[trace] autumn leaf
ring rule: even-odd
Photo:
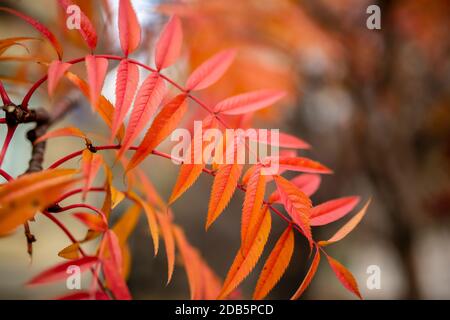
[[[46,133],[35,141],[34,140],[34,145],[52,138],[63,137],[77,137],[82,138],[86,140],[87,138],[85,134],[79,129],[76,127],[66,127],[58,129]]]
[[[220,79],[227,70],[233,61],[236,54],[236,50],[231,49],[229,50],[221,51],[206,61],[197,68],[192,73],[187,80],[186,85],[186,90],[190,91],[193,90],[199,90],[204,89],[210,86]]]
[[[173,231],[176,243],[179,250],[181,254],[184,264],[188,280],[190,291],[190,296],[192,300],[199,298],[198,296],[199,282],[198,280],[200,276],[199,273],[201,271],[199,262],[193,248],[191,246],[187,241],[185,237],[184,233],[181,228],[177,226],[173,226]]]
[[[321,182],[321,178],[320,175],[314,174],[300,174],[292,179],[290,181],[309,197],[315,193],[318,189]],[[269,203],[275,203],[280,201],[280,196],[278,190],[275,190],[269,198]]]
[[[194,137],[192,138],[187,156],[190,161],[181,164],[179,174],[171,195],[169,199],[169,205],[173,204],[176,200],[194,184],[201,174],[205,166],[205,162],[208,159],[203,159],[204,152],[210,143],[209,141],[205,141],[203,136],[194,133]],[[201,132],[203,132],[214,127],[214,125],[208,121],[202,121],[202,128]]]
[[[220,102],[214,107],[214,111],[222,114],[229,115],[239,115],[251,112],[254,112],[258,110],[269,106],[273,104],[285,96],[285,92],[274,90],[259,90],[257,91],[249,92],[228,98]]]
[[[278,134],[278,138],[276,139],[272,137],[271,131],[267,131],[269,133],[264,136],[259,134],[255,136],[249,135],[249,141],[255,141],[260,143],[269,145],[283,148],[302,149],[309,149],[311,146],[304,141],[294,136],[287,134],[279,132]]]
[[[29,54],[29,50],[27,46],[22,43],[21,42],[21,41],[32,40],[39,40],[41,39],[30,37],[14,37],[10,38],[2,39],[0,41],[0,56],[11,47],[14,46],[18,46],[23,47]]]
[[[79,259],[81,255],[79,251],[80,249],[80,245],[77,241],[76,243],[73,243],[66,247],[61,250],[58,254],[58,256],[64,258],[64,259],[73,260]]]
[[[99,291],[93,292],[82,291],[80,292],[72,293],[58,297],[54,298],[54,300],[71,300],[69,301],[76,300],[110,300],[108,296],[103,292]]]
[[[348,197],[331,200],[316,206],[311,209],[311,214],[310,218],[311,226],[319,226],[328,224],[337,220],[343,217],[351,211],[359,202],[360,198],[356,196],[351,196],[353,197]]]
[[[242,212],[241,229],[241,241],[244,242],[246,238],[250,220],[251,220],[252,216],[257,215],[263,205],[266,185],[266,177],[261,174],[262,167],[258,165],[249,180],[246,191],[243,206]]]
[[[155,57],[155,63],[158,70],[166,68],[173,64],[177,59],[180,53],[182,45],[182,34],[181,23],[180,19],[176,16],[172,16],[169,21],[164,28],[156,44]]]
[[[226,207],[230,201],[237,187],[238,183],[242,170],[243,166],[236,163],[232,164],[226,164],[219,167],[218,171],[215,176],[213,184],[209,203],[207,219],[205,229],[207,230],[215,220],[216,220]]]
[[[354,294],[360,299],[362,299],[362,297],[359,291],[357,283],[350,271],[349,271],[341,264],[336,260],[329,256],[327,256],[327,259],[333,271],[338,279],[342,284],[345,288]]]
[[[67,70],[71,67],[71,64],[59,61],[60,60],[54,60],[50,65],[48,69],[48,93],[50,97],[54,95],[53,94],[60,80],[64,75]]]
[[[280,169],[284,169],[292,171],[296,171],[308,173],[329,174],[333,172],[328,168],[318,162],[312,160],[307,158],[301,157],[279,157],[279,165]]]
[[[248,275],[253,269],[261,256],[269,235],[271,227],[271,218],[270,213],[266,210],[263,218],[257,228],[254,239],[250,239],[251,246],[246,255],[244,255],[241,249],[239,249],[234,260],[232,265],[229,270],[221,291],[217,299],[225,299]]]
[[[102,262],[103,270],[108,286],[116,299],[121,300],[131,300],[131,295],[122,274],[122,256],[118,238],[112,230],[109,230],[105,233],[104,240],[108,249],[109,254],[108,257],[102,256]]]
[[[146,158],[177,126],[181,120],[187,109],[186,96],[184,93],[177,96],[164,106],[155,118],[152,124],[141,143],[134,154],[127,167],[127,171],[131,170]]]
[[[107,231],[108,227],[106,223],[103,219],[103,218],[95,214],[89,213],[77,212],[79,213],[74,213],[73,216],[79,220],[89,228],[90,230],[102,232]]]
[[[82,37],[90,49],[93,50],[96,48],[97,44],[97,39],[98,39],[96,31],[92,23],[83,11],[80,10],[80,28],[78,29]],[[74,5],[73,1],[67,0],[58,0],[61,6],[67,14],[67,11],[68,7]]]
[[[46,27],[39,22],[32,18],[28,16],[13,9],[4,7],[0,7],[0,11],[2,11],[7,12],[16,16],[23,20],[32,26],[45,37],[49,40],[58,55],[58,57],[60,60],[62,59],[63,51],[62,47],[57,39],[51,31]]]
[[[287,212],[294,222],[299,226],[310,243],[310,247],[312,244],[312,237],[310,225],[310,218],[311,200],[300,190],[291,182],[280,176],[273,176],[282,202]]]
[[[89,94],[92,108],[95,110],[97,107],[106,74],[108,66],[108,60],[104,58],[99,58],[91,55],[87,55],[85,59],[86,63],[87,72],[89,85]]]
[[[0,235],[4,235],[12,231],[17,227],[33,217],[37,211],[42,211],[52,204],[58,199],[71,187],[81,179],[74,177],[76,170],[60,169],[53,169],[24,175],[4,185],[0,189]]]
[[[114,108],[112,104],[101,94],[96,106],[94,106],[97,112],[107,125],[111,128],[113,120]],[[76,75],[70,72],[66,72],[66,76],[73,84],[79,88],[86,98],[90,99],[90,89],[88,84]],[[118,133],[117,138],[122,139],[124,135],[124,126],[122,125]]]
[[[82,154],[82,172],[85,178],[85,183],[83,187],[82,197],[83,201],[85,201],[89,188],[91,187],[94,180],[99,171],[100,168],[103,162],[103,158],[100,154],[94,153],[87,149],[85,149]]]
[[[159,230],[157,222],[157,218],[153,208],[140,197],[136,194],[130,191],[129,196],[130,198],[143,209],[146,215],[148,222],[151,236],[153,241],[154,247],[154,255],[156,256],[158,252],[159,246]]]
[[[161,230],[165,245],[167,259],[168,265],[168,273],[167,284],[170,283],[173,273],[175,261],[175,242],[172,227],[172,223],[170,218],[168,214],[157,212],[156,214]]]
[[[113,177],[112,172],[108,165],[103,162],[104,166],[105,176],[106,174],[105,189],[105,196],[104,201],[102,207],[102,211],[105,215],[108,220],[112,209],[113,209],[123,200],[125,196],[122,192],[117,190],[113,185]]]
[[[141,29],[137,17],[130,0],[120,0],[119,5],[119,15],[118,19],[119,31],[120,42],[123,53],[127,56],[137,49],[140,43],[141,37]]]
[[[116,87],[115,91],[116,95],[116,102],[112,126],[111,131],[111,140],[113,140],[131,106],[138,85],[139,79],[139,72],[138,67],[134,64],[125,59],[122,59],[118,67],[117,75],[116,80]]]
[[[122,146],[118,153],[118,157],[122,156],[124,152],[128,150],[137,137],[148,123],[162,101],[167,91],[164,81],[157,72],[152,72],[145,80],[138,91],[130,118],[122,144]]]
[[[65,280],[67,277],[67,271],[69,267],[74,266],[79,267],[81,272],[82,272],[88,269],[92,266],[98,263],[98,258],[93,256],[87,256],[76,260],[71,260],[57,265],[53,267],[42,272],[30,280],[26,285],[35,285],[54,282],[56,281]]]
[[[300,298],[300,297],[307,288],[311,282],[317,270],[318,266],[320,262],[320,251],[317,247],[313,260],[309,269],[305,277],[300,286],[291,298],[291,300],[295,300]]]
[[[279,281],[286,270],[290,262],[294,249],[294,234],[292,226],[290,224],[280,237],[268,258],[264,266],[255,288],[253,295],[253,299],[258,300],[263,299],[273,288]]]
[[[346,236],[357,226],[364,216],[367,210],[371,200],[369,200],[361,210],[355,215],[342,227],[328,240],[326,241],[320,241],[319,244],[320,246],[324,246],[337,242],[341,240]]]

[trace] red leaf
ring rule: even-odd
[[[273,138],[270,131],[265,135],[259,135],[259,131],[257,135],[249,135],[248,137],[250,141],[255,141],[260,143],[284,148],[299,149],[309,149],[310,145],[304,141],[294,136],[279,132],[278,135],[278,139]],[[282,157],[282,155],[279,156]]]
[[[97,34],[95,29],[92,23],[83,11],[80,11],[80,27],[79,31],[82,37],[85,41],[90,49],[93,50],[96,48],[97,44]],[[67,13],[67,8],[72,5],[74,5],[72,1],[68,0],[58,0],[60,4],[66,13]]]
[[[89,85],[90,93],[90,99],[93,110],[97,108],[97,104],[103,85],[107,70],[108,66],[108,60],[104,58],[98,58],[91,55],[87,55],[86,58],[86,65]]]
[[[139,72],[138,67],[134,64],[123,58],[120,63],[118,68],[116,80],[116,103],[114,112],[113,123],[111,133],[111,140],[113,140],[117,133],[125,117],[129,110],[135,94],[138,85],[139,79]]]
[[[127,171],[131,170],[147,157],[176,127],[179,123],[187,110],[186,95],[184,94],[180,94],[163,107],[159,113],[155,118],[150,128],[147,132],[143,140],[134,154],[127,167]]]
[[[343,217],[351,211],[357,205],[360,200],[360,198],[356,196],[352,196],[328,201],[312,208],[311,211],[311,226],[319,226],[328,224],[337,220]]]
[[[321,181],[320,175],[314,174],[301,174],[290,180],[290,181],[300,189],[304,193],[309,197],[317,191]],[[275,190],[271,195],[269,199],[269,203],[275,203],[280,201],[280,196],[278,190]]]
[[[103,265],[103,269],[107,283],[113,294],[116,299],[121,300],[131,300],[131,295],[124,279],[122,275],[122,256],[119,242],[117,237],[112,230],[108,230],[105,234],[105,240],[108,247],[109,257],[102,259]]]
[[[237,95],[226,99],[220,102],[214,107],[214,111],[217,112],[228,115],[238,115],[256,111],[269,106],[276,102],[285,96],[285,92],[274,90],[260,90]]]
[[[236,50],[232,49],[228,50],[222,51],[209,59],[199,66],[189,77],[186,84],[186,90],[199,90],[204,89],[215,83],[216,81],[220,79],[227,70],[233,61],[236,54]]]
[[[87,256],[76,260],[71,260],[58,265],[47,270],[39,274],[27,283],[29,285],[34,285],[47,283],[61,280],[66,279],[68,275],[67,271],[70,266],[78,266],[81,271],[85,271],[90,267],[98,262],[98,258],[96,257]]]
[[[15,10],[10,8],[0,7],[0,11],[4,11],[14,15],[20,18],[25,21],[32,26],[44,36],[48,39],[54,48],[58,55],[59,59],[61,59],[63,54],[63,50],[60,44],[52,32],[46,27],[39,22],[30,17]]]
[[[120,42],[122,50],[126,56],[132,53],[139,45],[141,38],[141,29],[137,17],[130,0],[120,0],[119,5],[119,28]]]
[[[64,75],[67,70],[71,67],[71,64],[59,61],[60,60],[54,60],[50,65],[48,69],[48,92],[49,96],[52,96],[60,80]]]
[[[155,59],[155,63],[158,70],[165,68],[171,65],[175,62],[179,55],[181,50],[182,44],[182,32],[180,19],[176,16],[172,16],[171,18],[164,28],[156,44]]]
[[[310,173],[314,173],[329,174],[333,172],[330,169],[320,163],[307,158],[301,157],[279,157],[279,165],[280,169]]]
[[[299,226],[312,246],[312,236],[310,226],[310,222],[309,218],[311,205],[311,200],[300,190],[291,182],[280,176],[274,176],[274,179],[283,204],[287,212],[294,222]]]
[[[357,283],[351,272],[347,270],[344,266],[334,259],[329,256],[327,256],[328,261],[333,271],[338,279],[342,284],[345,288],[357,296],[358,298],[362,299],[362,297],[359,291]]]
[[[122,146],[117,157],[121,157],[125,151],[129,148],[137,137],[148,123],[163,99],[167,91],[164,80],[160,77],[158,73],[155,72],[150,74],[142,84],[138,92],[126,131]]]

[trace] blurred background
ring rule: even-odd
[[[323,178],[321,187],[312,199],[315,204],[347,195],[359,195],[365,200],[374,199],[364,220],[345,240],[328,248],[328,252],[351,270],[358,281],[363,296],[368,299],[450,299],[450,36],[450,2],[446,0],[341,0],[197,0],[175,1],[133,0],[134,5],[144,29],[143,43],[135,58],[152,65],[154,42],[168,16],[175,13],[182,18],[184,37],[183,58],[166,72],[182,84],[192,69],[217,51],[231,47],[239,49],[237,59],[222,80],[199,96],[209,104],[231,95],[262,88],[285,89],[289,94],[283,102],[254,115],[234,119],[236,125],[273,128],[296,135],[310,143],[313,148],[302,153],[332,168],[336,174]],[[203,231],[212,179],[204,176],[173,207],[177,223],[183,226],[190,242],[197,247],[216,273],[223,279],[239,246],[239,225],[243,194],[237,192],[228,208],[208,232]],[[64,284],[27,289],[23,284],[33,275],[60,260],[55,254],[69,243],[64,235],[43,218],[38,218],[31,228],[37,238],[32,262],[26,252],[26,243],[22,231],[0,241],[0,298],[44,299],[64,293]],[[188,299],[189,292],[184,269],[177,267],[171,284],[165,287],[166,261],[164,251],[155,258],[144,218],[130,240],[132,262],[129,285],[136,299]],[[47,42],[31,40],[0,54],[0,78],[16,101],[23,96],[30,84],[47,72],[44,63],[56,58]],[[12,7],[37,18],[48,26],[64,43],[66,59],[83,56],[87,51],[76,32],[67,30],[56,0],[0,1],[0,5]],[[117,54],[120,50],[117,35],[117,1],[95,0],[91,1],[75,1],[94,22],[100,36],[98,53]],[[295,253],[287,272],[269,296],[273,299],[287,299],[295,292],[309,267],[307,243],[297,236]],[[353,299],[334,276],[326,263],[321,263],[316,277],[303,299]],[[165,200],[169,196],[179,169],[169,161],[151,158],[143,166]],[[24,136],[29,127],[24,125],[16,134],[13,146],[8,152],[3,169],[20,176],[26,169],[31,147]],[[83,107],[70,114],[59,126],[75,125],[86,131],[104,135],[107,131],[98,116],[93,115],[87,102],[82,100]],[[32,28],[13,16],[0,13],[0,39],[21,36],[37,36]],[[55,139],[48,147],[45,165],[84,145],[76,139]],[[368,17],[367,6],[377,4],[381,10],[381,30],[369,30],[366,25]],[[381,288],[372,290],[366,287],[370,265],[379,266],[381,273]],[[267,252],[254,272],[241,286],[243,297],[250,297]],[[103,94],[114,101],[115,65],[112,65]],[[343,222],[314,229],[314,238],[328,238]],[[52,105],[44,87],[31,102],[32,107]],[[282,220],[274,218],[269,249],[286,226]],[[62,220],[81,237],[84,228],[66,215]],[[65,81],[59,95],[64,96],[75,88]],[[193,110],[190,120],[201,117],[202,113]],[[120,205],[115,215],[119,217],[127,205]],[[0,141],[6,135],[3,125],[0,129]],[[120,186],[124,179],[119,174],[116,183]],[[73,71],[82,75],[85,70],[81,67]]]

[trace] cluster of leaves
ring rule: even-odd
[[[313,258],[307,275],[292,298],[298,299],[314,277],[323,254],[339,280],[348,290],[361,297],[355,279],[345,267],[326,253],[324,247],[342,239],[355,228],[366,212],[368,203],[328,240],[315,241],[311,228],[332,223],[345,216],[357,206],[360,198],[355,196],[337,199],[313,206],[310,197],[319,187],[321,174],[330,174],[331,170],[317,162],[297,155],[296,150],[309,148],[308,144],[298,138],[282,133],[278,144],[283,150],[279,159],[279,172],[271,177],[261,173],[268,163],[266,158],[244,170],[244,166],[238,163],[224,164],[217,163],[181,164],[178,178],[167,204],[160,196],[140,166],[143,160],[152,155],[174,160],[171,155],[155,150],[180,124],[192,102],[208,112],[202,123],[207,128],[228,129],[227,119],[245,114],[251,114],[274,103],[283,97],[284,93],[274,90],[259,90],[230,97],[210,107],[196,96],[195,92],[205,89],[217,82],[231,65],[236,54],[235,49],[221,51],[200,65],[188,78],[183,87],[161,72],[166,68],[174,64],[180,55],[182,44],[182,31],[180,18],[172,16],[160,35],[155,47],[154,68],[128,57],[138,48],[141,41],[141,28],[130,0],[119,0],[118,23],[122,56],[94,54],[97,43],[97,33],[86,14],[82,14],[80,33],[92,53],[80,58],[64,62],[62,47],[50,30],[32,18],[9,8],[0,9],[24,19],[47,38],[59,57],[48,65],[48,73],[33,85],[18,107],[27,113],[30,99],[39,87],[47,81],[49,97],[53,95],[61,79],[67,78],[89,99],[93,112],[101,116],[110,129],[109,145],[93,145],[88,135],[75,127],[67,127],[49,132],[35,141],[35,145],[56,137],[79,137],[85,141],[87,148],[64,156],[46,169],[13,178],[5,171],[0,171],[7,182],[0,187],[0,236],[8,235],[22,225],[27,225],[39,211],[65,232],[73,243],[60,251],[58,256],[70,260],[38,274],[28,283],[34,285],[64,279],[68,265],[77,265],[84,271],[90,271],[92,275],[92,289],[60,298],[67,299],[131,299],[126,280],[130,266],[130,255],[127,240],[136,226],[141,211],[145,213],[156,256],[161,235],[167,256],[169,283],[174,269],[176,250],[180,253],[187,275],[192,299],[223,299],[232,296],[236,289],[254,268],[265,248],[271,229],[271,212],[286,221],[287,225],[265,263],[252,298],[263,299],[279,281],[289,265],[294,249],[294,234],[298,233],[308,241]],[[203,172],[214,177],[206,222],[207,230],[222,213],[238,188],[245,193],[242,213],[241,245],[223,283],[185,236],[181,226],[175,224],[170,206],[193,185]],[[125,168],[128,190],[118,190],[113,184],[113,174],[110,166],[100,153],[107,150],[115,151],[117,163]],[[119,61],[116,79],[116,100],[114,106],[101,94],[109,63]],[[77,239],[55,216],[69,210],[73,211],[72,215],[87,227],[87,233],[83,239]],[[110,226],[110,217],[115,207],[123,201],[130,201],[130,206],[114,225]],[[87,194],[94,192],[104,193],[104,201],[101,209],[86,203]],[[87,82],[69,70],[72,66],[83,62],[86,66]],[[2,161],[16,127],[2,119],[9,129],[2,150]],[[67,161],[81,156],[81,169],[60,169]],[[0,41],[0,51],[27,39],[15,38]],[[84,202],[61,206],[62,201],[80,193]],[[235,150],[248,147],[245,143],[234,140],[223,144],[224,153],[232,143]],[[94,253],[87,253],[83,247],[85,243],[101,239]],[[101,187],[92,187],[102,168],[107,178]],[[0,90],[4,105],[13,105],[1,82]],[[287,170],[302,173],[291,180],[281,177]],[[266,189],[272,181],[277,189],[265,200]],[[134,144],[149,122],[150,126],[139,145]],[[149,73],[139,87],[140,69],[144,69]],[[167,84],[181,92],[170,98]],[[71,5],[70,0],[58,0],[64,9]],[[125,126],[124,119],[129,112],[131,117]],[[133,151],[132,157],[127,159],[127,151]],[[281,204],[285,212],[278,208]]]

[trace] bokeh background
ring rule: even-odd
[[[288,96],[283,102],[256,114],[251,123],[248,116],[238,119],[242,124],[265,128],[278,128],[308,141],[314,148],[302,153],[333,168],[335,175],[323,177],[321,189],[312,197],[315,204],[345,195],[359,195],[364,199],[373,198],[367,215],[355,231],[343,241],[330,248],[329,253],[349,268],[358,280],[363,296],[368,299],[450,299],[450,2],[446,0],[341,0],[197,0],[175,1],[133,0],[144,29],[144,41],[135,58],[151,63],[155,38],[170,14],[177,13],[182,19],[185,38],[182,59],[167,72],[181,83],[193,68],[214,53],[227,47],[237,47],[239,54],[227,75],[212,88],[201,93],[201,99],[211,103],[231,95],[261,88],[278,88],[288,91]],[[212,179],[205,176],[173,206],[176,221],[183,226],[191,243],[196,246],[219,276],[224,277],[239,246],[239,224],[243,194],[237,193],[227,210],[208,232],[203,231]],[[29,277],[60,260],[55,254],[69,243],[66,238],[46,220],[40,217],[31,227],[37,238],[32,262],[26,252],[26,244],[22,231],[0,241],[0,299],[46,299],[64,292],[64,284],[32,288],[23,285]],[[129,285],[134,297],[140,299],[179,299],[188,297],[187,281],[183,268],[177,267],[171,284],[165,287],[166,265],[164,251],[154,258],[146,223],[143,219],[131,240],[132,264]],[[13,97],[20,98],[31,83],[45,73],[43,62],[51,61],[53,54],[46,41],[28,41],[27,48],[15,47],[0,55],[0,77]],[[0,5],[16,8],[46,23],[66,45],[66,59],[81,56],[87,52],[76,33],[67,31],[55,0],[15,1],[0,1]],[[76,1],[94,21],[101,39],[97,52],[116,54],[120,51],[116,30],[117,0]],[[287,299],[294,293],[307,270],[307,244],[297,236],[295,253],[290,268],[268,298]],[[315,279],[304,295],[305,299],[349,299],[354,298],[340,285],[325,262],[321,264]],[[177,177],[177,167],[165,160],[151,159],[144,168],[166,200]],[[19,176],[26,169],[31,147],[24,136],[29,127],[25,126],[16,133],[14,144],[6,157],[5,170]],[[105,134],[106,128],[83,99],[83,106],[69,115],[59,126],[74,124],[89,132]],[[30,27],[15,17],[0,13],[0,38],[37,35]],[[49,145],[45,165],[64,155],[83,146],[75,139],[56,139]],[[366,28],[367,6],[375,4],[381,8],[381,30],[370,30]],[[378,265],[381,271],[381,289],[369,290],[366,285],[369,265]],[[261,267],[259,262],[256,271],[241,285],[243,297],[250,297]],[[46,106],[51,110],[52,101],[47,100],[44,87],[32,101],[32,106]],[[328,238],[341,223],[329,226],[315,229],[315,239]],[[104,94],[114,102],[114,69],[108,76]],[[273,219],[272,245],[285,226],[283,220]],[[61,218],[81,237],[84,229],[67,215]],[[68,95],[74,88],[64,82],[60,95]],[[120,205],[117,210],[117,217],[127,207]],[[13,56],[23,56],[22,61],[11,61]],[[0,127],[0,139],[6,131]],[[192,119],[202,115],[192,112]],[[123,183],[119,174],[116,184]]]

